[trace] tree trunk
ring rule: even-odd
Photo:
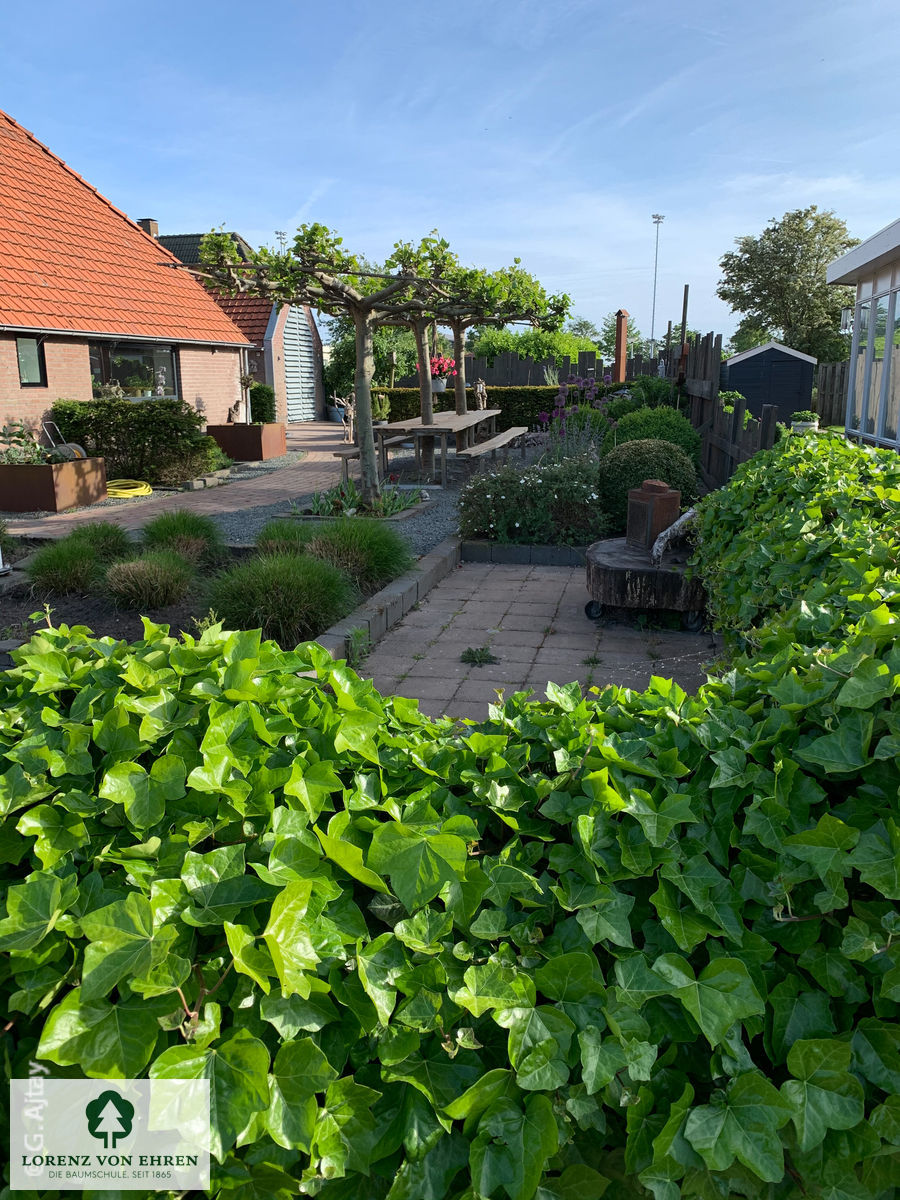
[[[430,359],[428,336],[429,319],[417,318],[413,324],[419,365],[419,377],[422,425],[433,425],[433,402],[431,386]],[[434,467],[434,440],[430,438],[422,440],[421,449],[423,471],[433,475]]]
[[[372,420],[371,387],[375,367],[373,337],[373,323],[371,314],[367,311],[353,310],[356,347],[355,395],[356,426],[360,452],[363,503],[370,505],[377,501],[380,495],[380,486]]]
[[[465,353],[464,330],[462,321],[457,319],[450,322],[453,335],[454,351],[457,374],[454,379],[455,405],[457,414],[463,415],[467,413],[465,362]]]

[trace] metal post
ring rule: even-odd
[[[657,289],[658,255],[659,235],[659,229],[660,225],[665,218],[660,214],[652,214],[652,219],[656,227],[654,271],[653,290],[651,321],[651,332],[650,345],[651,357],[655,356],[655,312]]]

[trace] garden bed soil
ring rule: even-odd
[[[66,596],[47,595],[37,590],[22,576],[13,576],[0,591],[0,640],[29,638],[44,625],[44,619],[33,623],[29,619],[32,614],[41,610],[45,602],[50,606],[52,625],[87,625],[97,637],[107,636],[133,641],[143,638],[144,633],[141,614],[119,609],[109,600],[101,596],[86,594],[74,594]],[[144,614],[154,622],[169,625],[173,634],[197,632],[194,618],[201,618],[207,614],[209,605],[197,596],[161,609],[147,610]],[[0,669],[7,665],[0,654]]]

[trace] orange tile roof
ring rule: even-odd
[[[273,301],[265,298],[242,295],[234,296],[216,295],[217,302],[222,309],[252,343],[261,347],[264,342],[266,332],[273,307]]]
[[[182,342],[245,344],[247,339],[203,287],[185,271],[159,264],[178,263],[177,259],[7,115],[0,110],[0,327]]]

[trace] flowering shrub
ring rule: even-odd
[[[432,378],[445,378],[457,375],[455,359],[440,355],[431,356],[430,363],[430,374]],[[419,368],[417,363],[416,369],[418,372]]]
[[[606,413],[606,404],[602,387],[593,380],[570,376],[560,386],[552,412],[542,412],[538,414],[539,429],[548,434],[547,460],[554,462],[563,462],[570,458],[588,455],[599,458],[599,447],[612,427]]]
[[[524,468],[506,466],[496,471],[475,475],[461,492],[459,503],[460,535],[466,538],[483,538],[500,543],[582,545],[595,541],[609,533],[610,522],[598,502],[595,461],[588,455],[557,463],[546,463]]]

